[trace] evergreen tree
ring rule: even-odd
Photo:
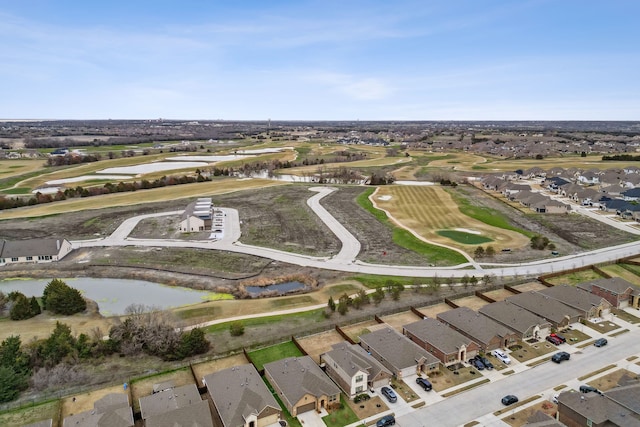
[[[24,295],[20,293],[15,293],[17,294],[12,295],[13,304],[10,311],[10,318],[13,320],[23,320],[28,319],[34,316],[32,312],[31,305],[29,299]]]
[[[30,303],[31,309],[33,316],[37,315],[41,313],[41,308],[35,296],[32,296]]]

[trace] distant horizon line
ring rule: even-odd
[[[115,118],[84,118],[76,119],[64,118],[20,119],[0,118],[0,122],[4,123],[9,122],[45,122],[68,121],[171,121],[226,122],[613,122],[640,123],[640,119],[635,120],[621,119],[269,119],[206,119],[202,118],[198,119],[194,118]]]

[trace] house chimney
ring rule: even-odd
[[[58,240],[56,240],[56,244],[58,252],[60,249],[60,241]]]

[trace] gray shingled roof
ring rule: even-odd
[[[139,401],[142,418],[145,419],[157,415],[163,414],[173,410],[198,403],[202,400],[195,384],[189,384],[183,386],[177,387],[146,396],[140,398]]]
[[[445,354],[450,354],[457,353],[462,346],[467,347],[474,341],[459,332],[451,328],[447,325],[435,319],[425,318],[416,322],[404,326],[404,329]]]
[[[485,346],[496,336],[502,339],[513,333],[511,330],[499,323],[467,307],[461,307],[446,311],[437,315],[438,318],[459,330],[467,334],[475,340]]]
[[[183,220],[191,216],[195,216],[200,217],[203,219],[211,219],[211,212],[212,204],[210,198],[199,198],[199,199],[189,204],[185,209],[181,217],[182,221]],[[201,207],[205,207],[208,212],[206,216],[202,217],[198,214],[197,216],[195,213],[196,211],[200,211]]]
[[[130,407],[127,395],[120,393],[110,393],[94,403],[94,409],[69,416],[63,420],[63,427],[132,427],[134,424],[132,408]]]
[[[633,289],[633,293],[636,294],[640,293],[640,287],[633,284],[620,277],[613,277],[611,278],[604,278],[586,282],[580,283],[576,286],[579,288],[591,292],[592,286],[597,286],[603,289],[611,291],[617,294],[622,294],[629,288]]]
[[[556,323],[562,323],[565,319],[565,315],[571,318],[580,316],[579,311],[564,304],[552,298],[534,291],[530,291],[506,298],[506,300],[522,307],[544,318]]]
[[[332,350],[325,354],[339,365],[349,376],[353,376],[358,370],[367,372],[370,378],[376,377],[380,372],[384,372],[391,376],[391,372],[359,345],[355,344],[350,344],[346,341],[332,345]]]
[[[272,407],[281,412],[281,408],[269,390],[256,369],[252,364],[245,364],[218,371],[205,376],[204,381],[211,397],[225,426],[230,427],[244,426],[247,415],[254,414],[258,415],[267,407]]]
[[[506,300],[487,304],[479,309],[480,313],[497,321],[517,332],[521,334],[525,334],[531,328],[539,324],[542,329],[548,326],[548,322],[542,318],[521,307]]]
[[[427,365],[440,363],[436,357],[389,326],[387,326],[376,331],[360,336],[360,341],[373,349],[398,371],[414,366],[421,358],[425,358]]]
[[[569,285],[559,285],[536,291],[539,293],[550,297],[561,302],[566,305],[585,312],[589,312],[594,307],[598,306],[603,303],[603,298]],[[610,305],[607,301],[605,305]]]
[[[340,389],[320,368],[309,355],[300,357],[291,357],[268,363],[263,366],[265,370],[277,384],[278,387],[293,407],[305,394],[310,394],[317,397],[323,395],[332,396],[340,393]]]
[[[637,383],[625,386],[615,387],[604,393],[608,398],[630,410],[636,414],[640,415],[640,382],[635,382]]]
[[[629,427],[640,427],[640,415],[619,404],[605,395],[602,396],[596,393],[589,393],[565,392],[559,395],[558,400],[561,405],[564,405],[586,418],[591,419],[594,424],[600,424],[608,421],[616,423],[614,425]]]
[[[565,425],[556,420],[552,416],[548,415],[540,410],[537,410],[534,414],[527,419],[525,426],[530,427],[564,427]]]
[[[0,258],[6,258],[30,256],[57,256],[60,251],[60,247],[65,239],[57,238],[52,238],[48,239],[39,239],[12,241],[0,240]]]
[[[167,413],[153,416],[145,420],[145,427],[213,427],[213,422],[211,416],[211,412],[207,401],[201,400],[195,404],[173,410]]]

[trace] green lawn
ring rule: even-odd
[[[441,236],[448,238],[456,242],[464,244],[471,244],[469,245],[488,243],[494,240],[480,235],[453,230],[438,230],[436,233]]]
[[[315,323],[313,322],[324,320],[323,314],[324,312],[324,307],[323,309],[319,309],[296,313],[285,315],[280,315],[260,317],[242,320],[241,323],[246,327],[256,326],[280,322],[284,320],[304,320],[309,323]],[[236,321],[231,321],[209,326],[205,328],[205,333],[218,333],[229,329],[230,325]]]
[[[345,401],[341,393],[340,398],[341,408],[337,410],[331,410],[329,414],[322,419],[327,427],[340,427],[354,423],[360,421],[353,411]]]
[[[289,357],[298,357],[303,356],[302,352],[298,349],[292,341],[283,343],[258,350],[248,353],[248,355],[258,371],[262,370],[265,364]]]
[[[452,197],[463,214],[482,222],[495,227],[514,231],[522,234],[528,237],[533,237],[535,233],[513,226],[509,221],[508,218],[498,211],[493,209],[485,208],[473,205],[468,199],[464,197],[458,192],[447,189],[447,191]]]

